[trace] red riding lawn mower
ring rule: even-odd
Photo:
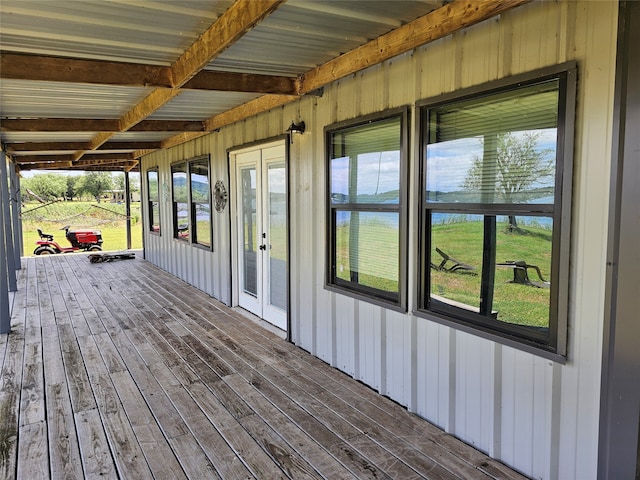
[[[70,230],[70,226],[66,225],[60,229],[65,231],[66,238],[71,243],[71,247],[63,247],[54,241],[54,235],[43,233],[41,229],[37,230],[41,240],[36,241],[38,246],[34,251],[35,255],[55,254],[64,253],[69,253],[79,251],[101,251],[103,240],[100,230]]]

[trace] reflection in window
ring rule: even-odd
[[[562,120],[568,111],[573,111],[572,100],[567,93],[569,70],[546,76],[532,76],[530,80],[482,95],[423,108],[423,211],[420,243],[422,250],[421,296],[418,309],[442,314],[448,319],[563,354],[565,347],[559,325],[564,313],[558,311],[559,298],[566,298],[566,288],[558,284],[560,270],[567,272],[568,258],[559,258],[560,245],[568,235],[568,223],[562,224],[560,192],[569,193],[571,188],[562,182],[563,177],[570,183],[571,159],[564,159],[560,147],[572,138],[559,138],[560,132],[570,131]]]
[[[402,213],[404,209],[401,192],[406,143],[406,115],[403,111],[381,119],[330,130],[327,137],[329,155],[328,159],[330,251],[328,281],[329,285],[399,305],[403,303],[402,260],[404,252],[404,233],[401,227]]]
[[[171,166],[173,203],[173,214],[174,238],[181,240],[188,241],[189,237],[189,219],[188,198],[187,167],[186,163],[180,163]]]
[[[160,234],[160,200],[158,174],[157,168],[147,170],[148,209],[149,213],[149,230],[154,233]]]
[[[192,222],[194,226],[194,235],[193,242],[202,245],[207,246],[211,246],[211,218],[210,195],[209,168],[209,162],[208,158],[204,158],[189,163],[191,196]]]

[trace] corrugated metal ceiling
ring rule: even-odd
[[[239,7],[232,0],[1,0],[0,5],[0,53],[54,57],[59,61],[73,59],[93,61],[93,69],[105,65],[94,61],[107,61],[169,68],[205,32],[229,9],[233,11]],[[447,0],[290,0],[283,3],[210,61],[206,62],[205,70],[243,74],[295,77],[447,4]],[[148,94],[164,97],[157,87],[172,88],[171,84],[150,86],[125,82],[105,84],[94,79],[71,84],[68,78],[45,81],[23,73],[21,78],[3,76],[0,88],[0,120],[32,118],[51,119],[67,118],[122,119],[136,111]],[[202,122],[260,97],[259,88],[253,93],[184,88],[154,105],[140,120],[149,122],[155,128],[160,122],[179,121]],[[98,132],[32,132],[10,131],[3,128],[0,139],[12,154],[11,143],[43,142],[43,152],[51,153],[52,142],[90,142]],[[108,142],[163,142],[181,132],[153,131],[114,132]],[[244,12],[269,3],[265,1],[244,6],[243,15],[234,19],[235,23],[244,22]],[[124,65],[111,72],[125,77],[128,69]]]

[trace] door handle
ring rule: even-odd
[[[266,245],[262,244],[264,245],[260,245],[259,248],[261,250],[266,250]]]

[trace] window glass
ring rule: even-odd
[[[189,197],[187,178],[187,165],[185,163],[171,165],[172,181],[173,204],[174,238],[187,241],[189,240],[190,225],[189,224],[189,207],[188,203]]]
[[[427,202],[498,203],[540,203],[553,204],[556,166],[557,123],[558,107],[558,79],[541,84],[523,88],[510,95],[500,94],[480,99],[465,101],[432,109],[429,113],[429,141],[426,154]]]
[[[402,174],[402,158],[407,157],[403,149],[406,144],[406,111],[396,115],[329,131],[328,138],[328,170],[330,223],[329,285],[379,300],[402,305],[402,263],[405,235],[401,228],[401,219],[404,208],[401,196]]]
[[[208,159],[201,159],[189,163],[189,167],[191,182],[191,196],[193,215],[194,231],[194,242],[202,245],[211,246],[211,218],[210,195],[209,170],[209,163]]]
[[[368,125],[350,128],[332,135],[331,184],[331,202],[336,203],[399,203],[400,175],[400,118],[393,118]]]
[[[397,212],[375,212],[337,211],[336,216],[336,277],[342,280],[392,293],[398,292],[399,266],[399,245],[400,241],[398,224],[399,216]]]
[[[160,200],[158,173],[157,169],[152,169],[147,171],[147,182],[149,202],[149,231],[156,233],[160,233],[160,207],[159,198]]]

